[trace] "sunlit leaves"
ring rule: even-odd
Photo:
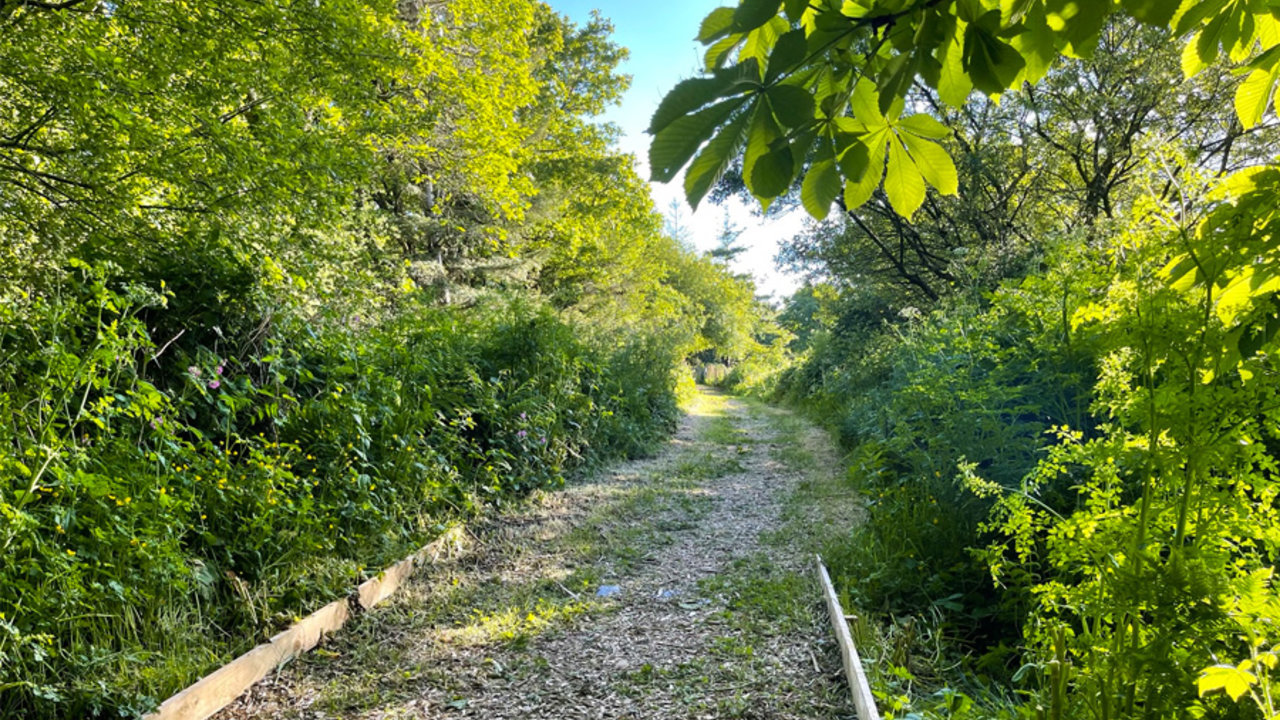
[[[1249,130],[1260,123],[1276,88],[1277,83],[1280,79],[1280,46],[1276,46],[1251,66],[1255,68],[1250,72],[1244,82],[1238,86],[1234,99],[1235,110],[1244,128]]]
[[[860,142],[867,142],[886,117],[891,125],[917,82],[933,87],[944,104],[960,108],[975,89],[994,97],[1025,82],[1035,83],[1044,78],[1060,54],[1079,57],[1090,55],[1109,16],[1122,11],[1147,24],[1169,25],[1179,37],[1190,37],[1183,59],[1184,73],[1192,76],[1224,55],[1233,62],[1247,63],[1247,77],[1236,96],[1236,110],[1245,128],[1256,127],[1266,114],[1279,79],[1280,19],[1268,5],[1231,0],[974,0],[910,3],[903,0],[855,0],[808,3],[797,0],[742,0],[736,6],[714,10],[703,23],[698,38],[709,46],[704,60],[710,73],[731,62],[756,62],[758,88],[737,91],[765,95],[782,136],[792,136],[847,115],[864,124]],[[906,138],[892,151],[885,136],[885,157],[909,157],[922,178],[942,190],[951,189],[954,166],[936,149]],[[789,156],[796,169],[819,166],[794,147],[784,153],[779,145],[761,172],[762,188],[749,171],[744,177],[750,190],[763,200],[770,197],[768,190],[791,191],[792,185],[780,185]],[[691,114],[713,100],[704,91],[716,83],[695,86],[688,80],[676,88],[662,113]],[[843,173],[849,201],[869,196],[862,176],[844,172],[849,143],[838,144],[834,167]],[[913,207],[917,193],[911,168],[894,172],[896,208]],[[829,188],[829,166],[823,164],[824,177],[812,187]],[[869,145],[864,157],[869,163],[877,153]],[[658,179],[673,174],[672,168],[664,168]],[[917,138],[940,138],[915,132]],[[755,153],[749,166],[765,154]]]
[[[745,85],[749,85],[758,80],[758,67],[755,61],[749,61],[726,70],[717,71],[709,77],[684,80],[664,96],[652,118],[647,132],[655,135],[661,132],[677,119],[707,105]]]
[[[963,67],[976,88],[990,94],[999,94],[1009,87],[1022,71],[1026,62],[1018,51],[994,34],[989,27],[998,17],[998,11],[992,11],[977,22],[966,27],[964,38]]]
[[[846,178],[844,194],[844,202],[847,209],[852,210],[866,203],[880,184],[884,172],[886,144],[890,132],[886,127],[875,131],[866,136],[862,142],[858,142],[845,149],[840,156],[840,166]]]
[[[739,150],[750,115],[744,112],[720,131],[697,156],[687,170],[684,182],[684,188],[689,204],[695,208],[724,173],[734,156]]]
[[[782,4],[782,0],[743,0],[732,16],[733,29],[738,32],[744,32],[752,30],[761,26],[768,22],[776,16]]]
[[[801,202],[810,215],[820,220],[826,218],[833,204],[841,192],[841,178],[828,145],[826,150],[809,170],[804,179],[801,190]]]
[[[1197,681],[1197,689],[1201,696],[1221,690],[1233,700],[1237,700],[1249,691],[1250,687],[1257,682],[1257,678],[1254,674],[1229,665],[1216,665],[1204,669]]]
[[[926,188],[924,178],[915,162],[906,149],[900,137],[894,137],[889,141],[888,163],[884,189],[894,210],[906,217],[910,217],[924,201]]]
[[[778,85],[768,89],[766,92],[775,116],[787,128],[800,128],[814,119],[814,101],[812,95],[804,89],[788,85]]]
[[[1172,19],[1178,8],[1178,3],[1167,0],[1122,0],[1122,7],[1132,16],[1148,24],[1158,26],[1167,26]]]
[[[765,82],[770,83],[777,79],[785,73],[791,71],[802,62],[807,53],[807,40],[803,30],[793,30],[783,35],[778,39],[768,60]]]
[[[966,72],[963,63],[963,35],[948,38],[939,49],[940,74],[937,86],[940,98],[949,105],[957,108],[963,105],[974,89],[974,84]]]
[[[945,125],[932,116],[924,114],[916,114],[902,120],[897,125],[903,129],[915,135],[925,138],[936,140],[948,137],[952,131]]]
[[[696,39],[705,44],[729,34],[734,24],[734,9],[726,7],[721,7],[711,12],[703,21]]]
[[[937,144],[918,137],[908,131],[900,135],[916,166],[927,183],[935,188],[943,195],[955,195],[958,190],[958,176],[956,168],[951,158],[945,150]]]
[[[671,180],[689,160],[699,148],[731,114],[743,104],[744,99],[729,99],[686,116],[680,117],[664,127],[655,137],[650,147],[649,158],[653,178],[665,182]]]

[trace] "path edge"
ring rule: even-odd
[[[876,704],[859,655],[853,641],[847,622],[846,617],[827,570],[820,556],[815,554],[815,564],[819,582],[822,588],[829,616],[841,651],[842,661],[854,704],[859,720],[881,720]]]
[[[333,601],[262,643],[249,650],[167,699],[155,711],[143,716],[142,720],[206,720],[232,703],[251,687],[274,670],[316,646],[324,636],[341,629],[361,610],[369,610],[391,597],[418,568],[434,564],[442,550],[457,539],[461,526],[454,526],[430,543],[357,586],[351,596]]]

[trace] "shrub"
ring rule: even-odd
[[[364,324],[329,315],[304,316],[285,307],[270,319],[271,334],[252,345],[211,333],[215,341],[158,346],[140,317],[164,317],[173,294],[106,280],[111,271],[78,264],[45,294],[15,294],[0,315],[0,346],[10,359],[0,370],[0,458],[8,477],[0,493],[0,688],[0,713],[49,718],[139,712],[296,616],[346,592],[354,582],[437,534],[445,522],[565,481],[566,474],[590,460],[642,452],[674,426],[676,345],[659,337],[635,337],[615,347],[589,345],[549,310],[514,299],[467,311],[409,304],[382,321]]]

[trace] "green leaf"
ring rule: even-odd
[[[753,109],[753,117],[748,131],[746,147],[743,156],[743,180],[748,182],[752,174],[755,163],[762,157],[770,152],[775,141],[783,137],[783,132],[773,114],[766,99],[762,97],[755,105]]]
[[[837,171],[833,156],[816,162],[811,166],[804,179],[801,190],[801,201],[808,213],[817,220],[823,220],[828,216],[831,207],[841,191],[840,175]]]
[[[860,180],[867,171],[870,164],[871,155],[869,147],[864,140],[866,133],[861,132],[854,135],[841,135],[837,137],[837,142],[844,143],[837,155],[837,162],[846,179],[853,180]]]
[[[1012,25],[1022,19],[1025,15],[1033,6],[1033,0],[1000,0],[1000,7],[1002,22],[1005,25]]]
[[[878,110],[883,114],[890,117],[895,117],[901,110],[896,113],[890,111],[895,102],[905,97],[907,91],[915,78],[918,66],[914,53],[904,53],[895,56],[888,64],[884,72],[880,73],[877,84],[878,100]]]
[[[963,57],[964,68],[976,88],[990,95],[998,95],[1011,86],[1025,66],[1025,62],[1018,51],[976,23],[966,27]]]
[[[652,118],[647,133],[656,135],[676,120],[730,93],[758,85],[759,70],[755,60],[749,60],[731,68],[717,71],[710,77],[688,79],[679,83],[664,96]]]
[[[1064,53],[1077,57],[1086,57],[1091,51],[1104,24],[1111,13],[1111,0],[1048,0],[1045,4],[1046,18],[1052,30],[1067,41],[1067,47],[1063,48]]]
[[[1058,54],[1053,33],[1047,21],[1043,5],[1035,4],[1023,19],[1023,31],[1011,39],[1011,44],[1023,58],[1025,63],[1022,80],[1035,84],[1047,74]]]
[[[932,139],[942,139],[951,135],[951,129],[935,118],[927,114],[920,113],[908,117],[898,122],[897,126],[915,135]]]
[[[733,33],[717,41],[709,47],[704,55],[704,68],[710,72],[721,68],[730,55],[732,50],[738,46],[747,37],[740,33]]]
[[[788,19],[794,22],[799,22],[809,4],[808,0],[784,0],[784,11]]]
[[[895,137],[890,139],[888,159],[884,188],[893,209],[903,217],[910,218],[924,201],[926,189],[924,178],[900,140]]]
[[[720,179],[741,146],[745,130],[751,115],[744,112],[726,126],[707,144],[690,165],[685,175],[684,186],[686,197],[691,207],[696,209],[703,198]]]
[[[778,85],[767,89],[766,94],[775,115],[784,127],[791,128],[798,128],[811,123],[814,119],[815,102],[812,95],[804,89],[790,85]]]
[[[974,89],[973,84],[964,68],[962,57],[963,45],[960,39],[963,35],[958,35],[948,39],[939,49],[937,57],[941,67],[937,88],[941,100],[952,107],[958,108],[962,106]]]
[[[693,114],[680,117],[656,134],[650,146],[649,155],[652,179],[661,182],[667,182],[674,178],[680,169],[716,129],[722,123],[745,102],[746,98],[734,98],[701,110]]]
[[[844,196],[846,209],[853,210],[866,202],[880,185],[884,172],[887,129],[882,129],[867,136],[860,142],[846,150],[842,157],[841,169],[845,172],[846,183]],[[862,171],[854,175],[849,173],[845,165],[852,165],[850,159],[860,154],[865,159],[860,163]]]
[[[1175,15],[1172,22],[1175,35],[1182,36],[1198,25],[1206,18],[1219,12],[1226,4],[1228,0],[1184,0]]]
[[[1224,691],[1233,701],[1237,700],[1248,692],[1251,685],[1257,683],[1257,678],[1253,674],[1229,665],[1215,665],[1202,670],[1201,675],[1197,682],[1198,691],[1200,696],[1219,690]]]
[[[1164,27],[1169,24],[1178,8],[1178,3],[1168,0],[1122,0],[1122,6],[1126,12],[1137,19],[1147,24]]]
[[[1278,69],[1266,70],[1260,69],[1252,71],[1236,90],[1234,100],[1234,106],[1238,117],[1244,129],[1249,130],[1261,122],[1275,89],[1277,82]]]
[[[783,141],[775,144],[775,148],[760,157],[753,165],[750,174],[746,179],[748,187],[756,197],[767,199],[775,198],[785,193],[790,187],[795,177],[796,163],[789,143]]]
[[[1215,17],[1207,24],[1195,40],[1196,50],[1201,61],[1206,65],[1212,64],[1217,58],[1222,37],[1227,24],[1228,14],[1223,14]]]
[[[865,79],[860,79],[857,84],[850,100],[850,108],[855,118],[862,123],[869,129],[873,129],[886,126],[887,122],[879,109],[879,99],[875,86],[869,81]]]
[[[958,174],[953,161],[944,148],[937,144],[917,137],[909,133],[903,133],[900,137],[905,144],[925,181],[944,195],[955,195],[958,190]]]
[[[778,15],[783,0],[743,0],[734,12],[733,21],[733,30],[737,32],[747,32],[763,25],[773,18]]]
[[[696,39],[705,45],[728,34],[733,26],[735,12],[733,8],[727,7],[721,7],[714,10],[703,19]]]
[[[778,39],[769,57],[765,79],[766,84],[771,83],[785,73],[799,65],[806,58],[808,45],[804,30],[797,29],[786,33]]]
[[[1201,59],[1198,47],[1200,34],[1196,32],[1184,46],[1181,55],[1181,67],[1184,77],[1188,79],[1192,78],[1209,65]]]

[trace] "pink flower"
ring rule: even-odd
[[[215,374],[219,376],[223,375],[224,367],[221,363],[215,367]]]
[[[520,430],[517,434],[518,438],[522,439],[526,438],[528,433],[524,430]]]
[[[208,386],[209,389],[218,389],[220,386],[220,380],[216,380],[209,381]]]
[[[188,372],[194,377],[199,378],[202,374],[200,369],[194,365],[188,368]]]

